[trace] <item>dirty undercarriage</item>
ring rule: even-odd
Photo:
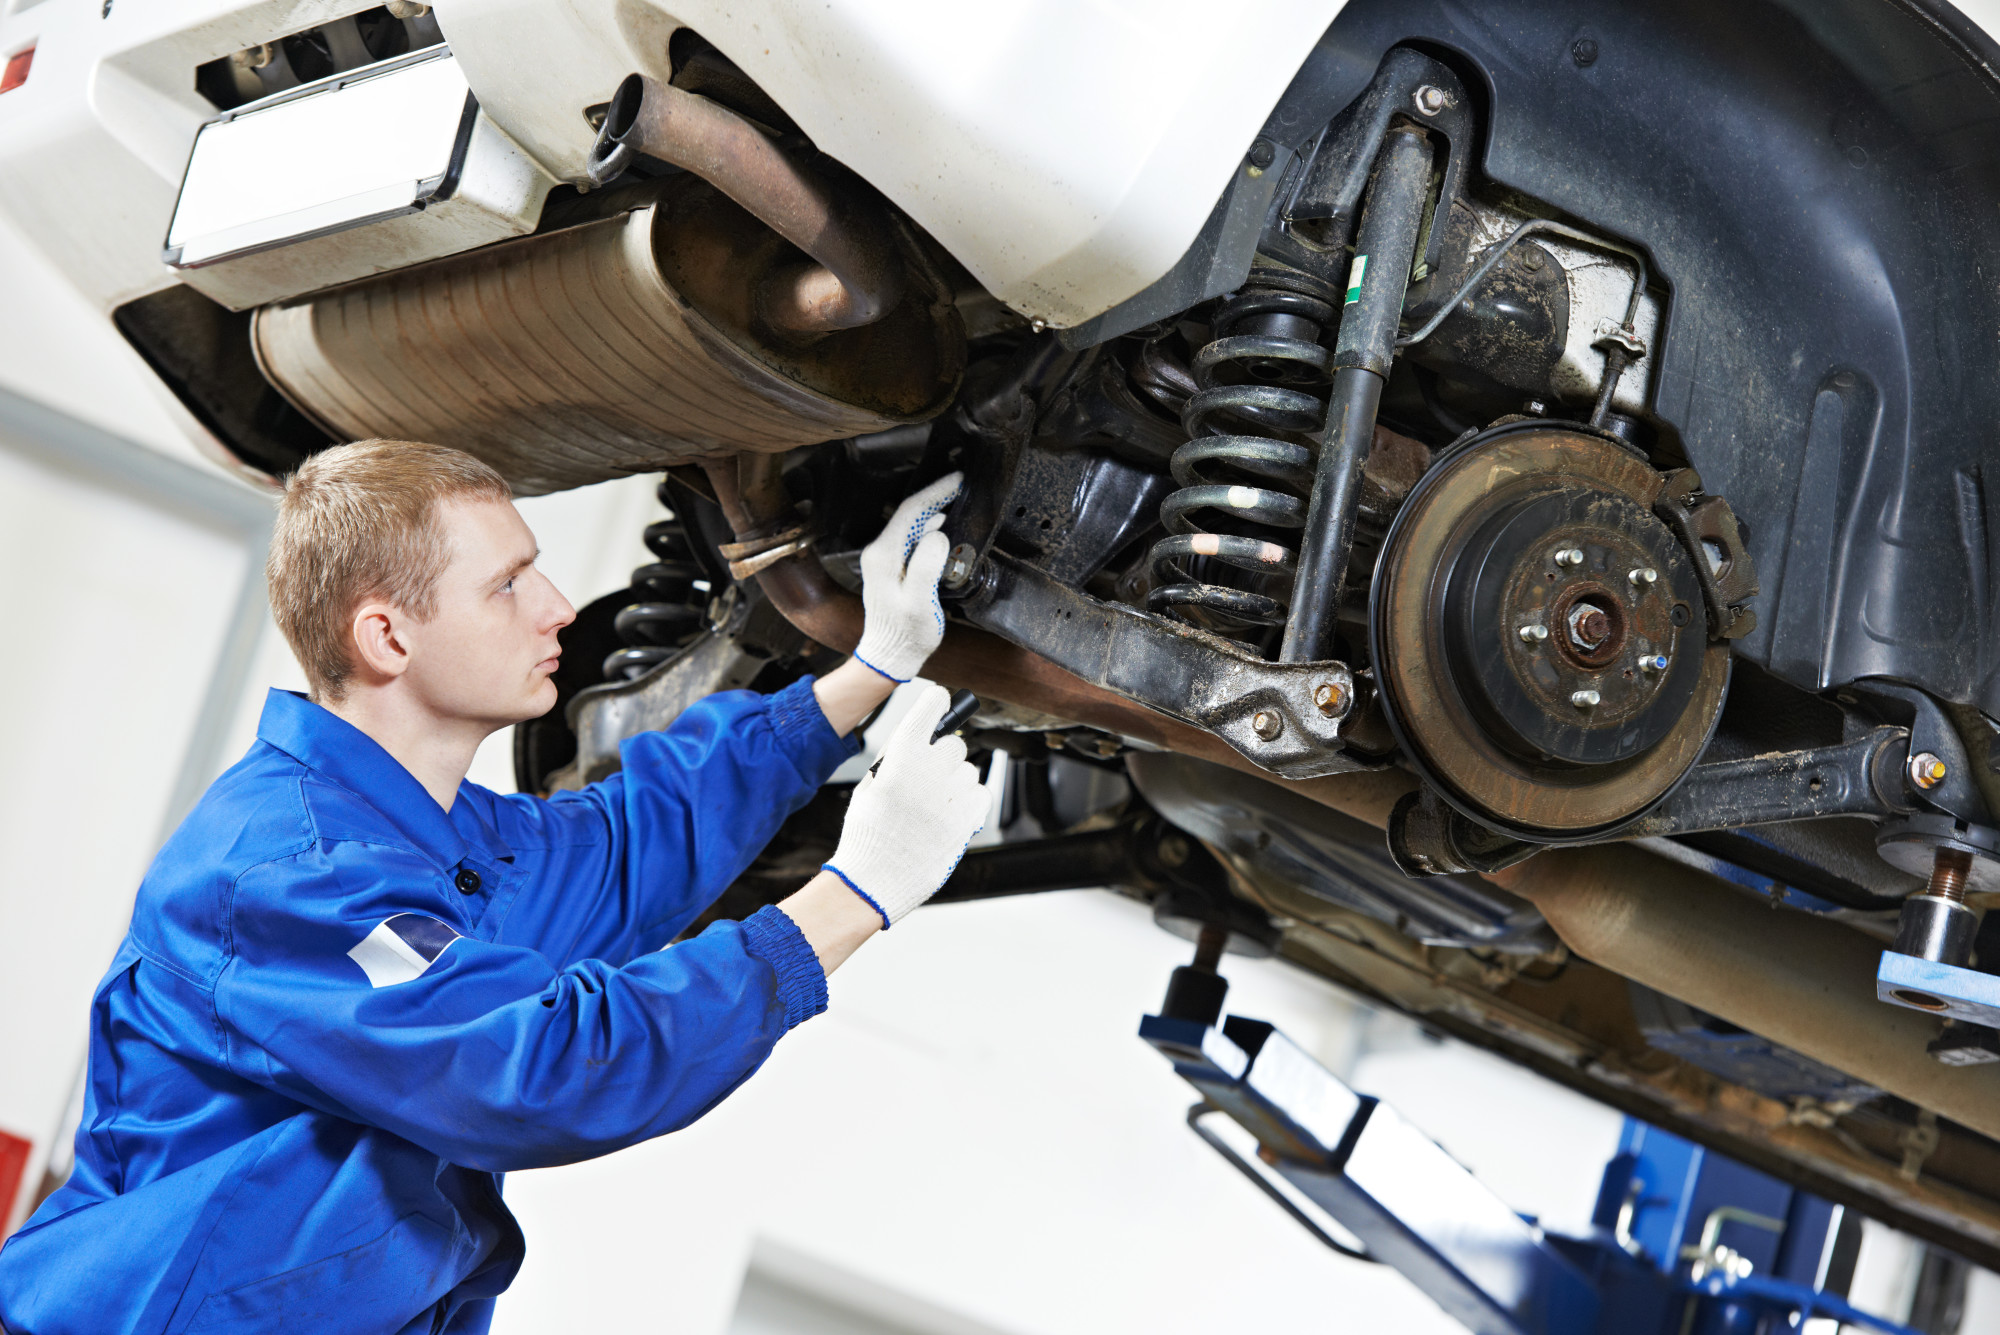
[[[598,189],[555,197],[535,235],[237,315],[178,288],[121,310],[119,326],[242,457],[275,470],[327,438],[425,437],[482,453],[526,494],[655,471],[673,516],[646,534],[659,559],[572,629],[557,714],[519,732],[523,784],[573,786],[615,769],[618,740],[720,687],[781,682],[854,647],[861,619],[853,560],[896,498],[953,467],[967,472],[944,594],[953,625],[929,675],[982,697],[974,744],[1014,767],[1030,838],[970,857],[943,899],[1110,883],[1150,900],[1166,923],[1212,925],[1588,1092],[1982,1260],[2000,1265],[2000,1033],[1877,1000],[1876,963],[1913,901],[1983,910],[2000,850],[1992,448],[2000,311],[1989,281],[1955,277],[2000,242],[2000,93],[1984,42],[1911,5],[1693,4],[1668,15],[1550,0],[1473,27],[1448,4],[1352,3],[1297,74],[1186,258],[1160,281],[1080,328],[1042,330],[987,297],[949,255],[799,136],[779,105],[688,31],[675,38],[672,83],[634,77],[599,107]],[[723,908],[792,888],[838,830],[838,792],[798,816]],[[196,375],[169,350],[234,322],[256,373]],[[2000,968],[2000,940],[1946,909],[1960,964]],[[1109,794],[1092,810],[1057,803],[1050,778]]]

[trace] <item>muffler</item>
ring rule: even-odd
[[[729,140],[732,152],[700,161],[714,183],[690,172],[644,187],[628,211],[380,276],[259,310],[251,328],[257,363],[274,386],[337,439],[408,438],[455,446],[488,461],[523,495],[539,494],[726,453],[772,453],[930,419],[952,402],[964,364],[964,332],[948,292],[880,210],[830,207],[813,217],[815,250],[865,258],[846,267],[867,276],[868,303],[849,302],[802,340],[800,327],[826,283],[821,268],[784,234],[800,232],[789,212],[768,224],[735,200],[794,205],[819,181],[831,199],[852,201],[864,189],[828,162],[746,131]],[[702,106],[711,121],[740,121],[728,112]],[[777,163],[789,194],[770,187]]]

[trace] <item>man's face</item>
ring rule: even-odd
[[[403,619],[397,628],[410,652],[406,681],[437,715],[483,724],[494,730],[547,713],[558,695],[551,679],[559,660],[558,632],[574,620],[574,608],[534,565],[538,552],[535,538],[510,502],[467,498],[444,503],[437,516],[448,538],[451,559],[436,588],[433,615],[426,621]]]

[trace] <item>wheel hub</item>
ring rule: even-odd
[[[1386,540],[1374,588],[1374,657],[1391,725],[1428,778],[1468,816],[1523,837],[1556,842],[1594,836],[1638,815],[1667,792],[1699,755],[1719,710],[1728,672],[1727,649],[1707,644],[1700,587],[1690,555],[1651,510],[1661,475],[1614,444],[1579,432],[1521,425],[1500,430],[1437,466],[1410,497]]]

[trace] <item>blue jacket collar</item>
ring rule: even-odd
[[[469,834],[485,845],[477,851],[484,857],[511,862],[513,856],[470,798],[471,783],[462,783],[451,813],[447,814],[426,789],[392,756],[363,731],[296,692],[271,689],[258,728],[258,738],[362,799],[419,852],[445,869],[458,865],[473,849]]]

